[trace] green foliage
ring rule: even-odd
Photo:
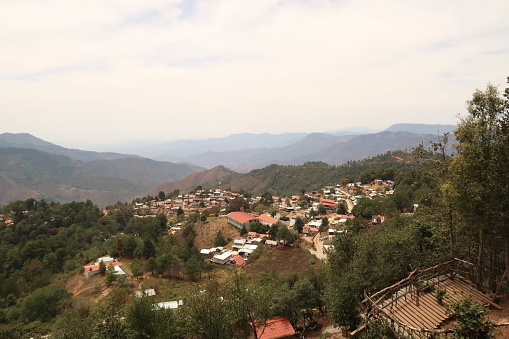
[[[469,297],[448,303],[446,309],[446,314],[452,317],[457,323],[454,327],[454,332],[457,338],[470,338],[474,336],[482,338],[495,338],[493,325],[486,315],[488,311],[483,305]]]
[[[224,237],[221,231],[219,230],[214,240],[214,246],[217,247],[224,246],[228,243]]]
[[[350,178],[354,181],[359,178],[360,174],[371,169],[381,173],[378,178],[391,178],[396,176],[401,172],[406,172],[412,169],[416,164],[398,160],[398,158],[409,159],[408,153],[400,151],[396,151],[377,156],[363,161],[351,161],[343,165],[337,166],[332,166],[322,162],[309,162],[299,166],[294,166],[270,165],[263,168],[254,170],[237,178],[228,184],[235,190],[238,191],[242,189],[251,192],[255,195],[260,195],[271,190],[276,194],[282,196],[288,196],[293,195],[297,192],[315,190],[319,187],[323,187],[332,183],[338,183],[339,178]]]
[[[360,338],[365,339],[392,339],[393,335],[388,329],[386,324],[381,320],[377,319],[370,319],[366,326],[366,330],[361,333]]]
[[[302,231],[302,229],[305,224],[303,220],[299,217],[298,216],[295,220],[294,229],[299,233],[303,232]]]
[[[99,264],[99,271],[101,275],[105,275],[106,271],[106,266],[102,260],[101,260]]]
[[[382,227],[375,232],[351,232],[334,238],[333,249],[329,252],[328,261],[330,274],[327,295],[328,310],[332,318],[337,324],[353,329],[358,325],[359,320],[356,306],[363,298],[363,293],[371,293],[390,285],[410,274],[410,267],[427,267],[441,261],[445,245],[443,236],[439,225],[431,223],[423,219],[394,218],[385,221]],[[421,228],[426,228],[427,232],[421,232]]]
[[[66,290],[56,285],[52,284],[42,288],[37,289],[24,299],[20,306],[19,311],[20,311],[18,320],[26,323],[38,320],[44,322],[49,321],[59,313],[59,306],[62,301],[73,296]]]
[[[237,197],[231,200],[230,200],[226,209],[226,213],[229,213],[237,211],[248,211],[250,206],[248,202],[242,197]]]

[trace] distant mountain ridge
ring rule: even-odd
[[[458,127],[455,125],[427,124],[418,124],[402,123],[392,125],[384,131],[395,132],[407,132],[417,134],[423,134],[442,135],[448,132],[452,132]]]
[[[0,148],[0,204],[5,204],[12,200],[32,198],[63,202],[74,201],[82,201],[90,199],[99,204],[104,204],[122,200],[139,192],[143,191],[143,187],[138,186],[123,179],[103,176],[87,172],[80,162],[61,155],[51,154],[34,149],[22,148]]]
[[[18,134],[5,133],[0,135],[0,205],[13,200],[33,198],[64,202],[76,200],[80,201],[90,199],[99,205],[129,200],[133,196],[138,194],[158,184],[181,179],[205,169],[194,165],[169,163],[157,161],[140,157],[108,152],[104,153],[67,149],[50,143],[26,133]]]
[[[110,152],[101,152],[85,151],[65,148],[43,140],[36,137],[28,133],[20,133],[16,134],[12,133],[4,133],[0,135],[0,147],[26,148],[30,149],[34,149],[52,154],[67,156],[72,159],[85,161],[96,160],[108,160],[125,158],[130,157],[140,157],[136,155],[128,155]]]
[[[325,172],[327,166],[344,164],[349,161],[364,159],[391,151],[408,150],[421,144],[427,145],[439,139],[439,134],[455,130],[456,126],[449,125],[397,124],[377,133],[348,135],[321,133],[286,133],[278,135],[244,133],[222,138],[173,142],[168,150],[178,155],[180,164],[165,162],[113,152],[94,152],[69,149],[50,143],[26,133],[17,134],[7,133],[0,134],[0,204],[16,199],[23,199],[27,197],[60,201],[91,199],[98,204],[126,201],[145,192],[173,191],[172,187],[182,187],[187,188],[205,183],[229,183],[240,188],[244,182],[247,188],[280,184],[291,177],[272,177],[247,179],[238,173],[257,173],[256,168],[261,170],[275,166],[300,166],[306,163],[322,164]],[[255,180],[270,180],[263,184]],[[314,166],[301,167],[308,170]],[[205,172],[206,168],[214,169]]]

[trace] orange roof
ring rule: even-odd
[[[99,269],[100,265],[88,265],[83,268],[87,271],[99,271]],[[105,264],[106,268],[112,265],[115,266],[121,266],[121,263],[117,261],[114,261],[116,262]]]
[[[293,335],[296,333],[294,329],[289,320],[284,317],[280,316],[276,316],[267,320],[266,325],[260,327],[256,329],[258,339],[273,339],[282,338]]]
[[[336,204],[337,202],[335,200],[327,199],[322,199],[321,202],[323,203]]]
[[[268,215],[262,214],[257,218],[264,221],[265,221],[269,223],[273,223],[277,221],[278,220]]]
[[[252,215],[244,212],[232,212],[228,214],[227,217],[236,221],[242,224],[251,220],[253,220],[257,218]]]
[[[242,256],[236,255],[238,256],[234,256],[229,260],[236,262],[234,263],[238,266],[240,266],[244,265],[245,261],[245,260]]]

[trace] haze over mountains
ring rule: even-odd
[[[326,133],[286,133],[278,135],[266,134],[237,134],[226,137],[201,140],[183,140],[146,146],[125,148],[125,153],[95,152],[65,148],[40,139],[26,133],[19,134],[5,133],[0,135],[0,205],[12,200],[32,197],[58,201],[84,200],[89,199],[100,205],[130,200],[143,193],[158,190],[169,191],[172,183],[190,176],[189,183],[200,182],[211,185],[236,178],[240,172],[246,172],[272,164],[287,165],[300,165],[310,161],[320,161],[332,165],[339,165],[351,160],[357,160],[396,150],[404,150],[437,140],[439,135],[454,130],[454,125],[396,124],[381,132],[364,134],[349,134],[345,130]],[[216,168],[208,172],[203,171]]]

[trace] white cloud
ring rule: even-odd
[[[157,136],[169,139],[202,136],[218,136],[239,132],[321,131],[350,126],[384,127],[397,122],[454,123],[465,102],[474,90],[488,82],[500,83],[506,77],[509,48],[501,43],[509,39],[509,4],[505,1],[346,1],[307,0],[297,1],[258,0],[156,1],[94,0],[85,2],[69,0],[31,1],[0,2],[0,92],[0,108],[9,121],[0,132],[29,132],[52,141],[72,139],[106,141]]]

